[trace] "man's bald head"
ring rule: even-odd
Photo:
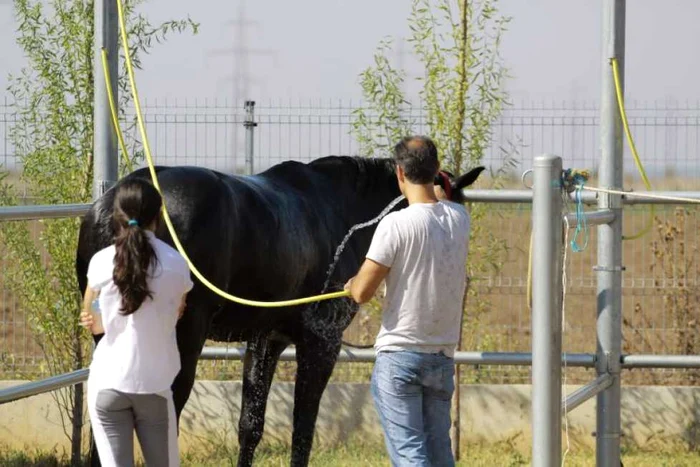
[[[439,169],[439,163],[436,146],[429,137],[422,136],[404,137],[394,148],[394,157],[396,162],[403,170],[408,181],[415,184],[432,184]]]

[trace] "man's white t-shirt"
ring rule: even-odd
[[[463,298],[466,282],[466,265],[470,224],[470,217],[464,206],[451,202],[441,201],[437,203],[415,203],[402,210],[387,215],[378,225],[366,257],[371,260],[390,268],[386,281],[386,295],[383,307],[382,324],[375,343],[376,351],[399,351],[403,350],[433,353],[442,352],[446,355],[453,356],[460,335]]]
[[[121,314],[121,296],[113,280],[115,249],[114,244],[98,252],[91,258],[87,275],[89,288],[99,291],[99,304],[102,322],[105,333],[95,349],[89,377],[91,390],[114,389],[122,392],[137,394],[144,393],[153,394],[169,389],[180,368],[180,357],[177,347],[175,327],[178,319],[178,310],[183,295],[191,289],[193,285],[186,262],[176,250],[160,240],[150,231],[145,231],[158,259],[157,266],[150,270],[148,284],[154,298],[147,298],[138,310],[127,316]]]

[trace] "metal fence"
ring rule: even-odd
[[[695,292],[698,281],[698,218],[696,208],[657,207],[654,231],[639,240],[623,242],[625,267],[623,290],[625,352],[630,353],[699,354],[700,295]],[[483,229],[472,248],[472,256],[496,251],[496,267],[486,267],[472,278],[478,297],[468,300],[468,322],[465,328],[464,350],[528,352],[530,348],[530,313],[525,303],[530,215],[530,205],[489,205],[479,222]],[[157,163],[200,165],[227,172],[244,171],[245,107],[221,100],[144,100],[144,108],[149,136]],[[518,167],[514,173],[530,167],[533,156],[548,152],[562,155],[565,167],[597,168],[599,150],[598,109],[594,104],[572,103],[516,104],[507,110],[494,127],[493,143],[484,156],[484,163],[494,171],[502,166],[505,151],[517,150]],[[284,160],[307,161],[330,154],[359,154],[358,144],[351,132],[353,113],[361,103],[333,101],[293,102],[256,102],[254,167],[257,172]],[[629,107],[630,122],[641,156],[655,189],[693,189],[700,135],[700,104],[666,105],[632,103]],[[589,243],[583,253],[569,254],[564,350],[592,354],[595,350],[595,229],[591,229]],[[9,291],[0,286],[0,354],[6,372],[36,371],[41,360],[22,312]],[[7,135],[16,120],[8,101],[0,105],[0,165],[14,172],[21,167]],[[483,368],[463,372],[466,381],[528,382],[529,368]],[[636,370],[625,374],[625,382],[666,383],[682,384],[694,381],[696,376],[680,370]],[[368,342],[376,331],[377,321],[360,315],[348,332],[349,340]],[[633,233],[646,225],[650,216],[649,207],[626,208],[625,233]],[[235,376],[239,370],[239,362],[216,361],[203,364],[202,371],[208,376]],[[339,365],[333,378],[359,381],[368,377],[370,364]],[[425,131],[425,116],[419,108],[407,108],[405,114],[420,133]],[[585,369],[568,369],[568,383],[591,380]],[[626,165],[627,186],[640,186],[631,162]],[[280,374],[293,376],[292,363],[280,363]],[[123,124],[127,127],[133,116],[129,114]]]
[[[244,170],[244,130],[245,112],[243,102],[212,99],[144,99],[143,107],[151,145],[158,162],[165,164],[194,164],[228,172]],[[507,108],[494,126],[493,143],[485,154],[484,163],[494,169],[500,168],[505,150],[514,144],[518,152],[519,168],[529,167],[533,157],[546,152],[562,155],[565,166],[597,169],[599,148],[599,111],[596,104],[571,102],[541,102],[537,103],[517,103]],[[351,134],[353,114],[363,104],[334,100],[274,101],[256,102],[255,166],[257,171],[286,160],[308,161],[318,157],[333,154],[355,155],[359,152],[358,144]],[[700,103],[632,103],[628,104],[630,124],[648,173],[658,179],[700,175],[696,158],[700,145]],[[16,120],[11,101],[6,98],[0,105],[0,166],[14,171],[19,165],[8,134]],[[426,115],[420,107],[407,107],[403,114],[418,132],[426,131]],[[637,180],[636,172],[625,146],[626,160],[630,161],[625,168],[632,180]],[[123,124],[133,121],[134,115],[129,111]],[[130,136],[135,137],[137,132],[133,127]]]

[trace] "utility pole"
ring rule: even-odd
[[[250,67],[249,60],[251,56],[275,56],[276,52],[270,49],[252,48],[248,46],[248,37],[247,32],[248,28],[258,25],[258,22],[248,19],[246,14],[245,5],[245,1],[240,1],[238,8],[236,18],[224,24],[228,26],[232,26],[234,31],[233,46],[221,49],[216,49],[210,54],[213,56],[219,56],[223,55],[231,57],[231,74],[226,77],[226,81],[232,81],[232,98],[237,108],[239,102],[244,102],[252,99],[251,90],[252,86],[251,83],[253,76],[250,72],[249,67]]]
[[[257,26],[258,22],[247,19],[245,7],[245,2],[241,0],[239,4],[235,19],[227,22],[226,26],[234,26],[233,42],[231,47],[216,49],[209,55],[216,56],[224,55],[231,58],[231,74],[224,79],[228,82],[232,82],[231,95],[235,112],[245,109],[247,116],[248,110],[245,104],[254,100],[252,94],[252,76],[249,70],[249,57],[254,56],[276,56],[275,51],[268,49],[252,48],[248,46],[247,29],[252,26]],[[232,151],[233,161],[237,159],[236,155],[244,151],[252,150],[252,145],[242,142],[237,137],[232,140]],[[252,165],[252,159],[249,153],[245,151],[246,157],[246,171],[250,172]],[[253,127],[246,123],[246,141],[250,137],[249,132]],[[234,134],[238,130],[234,129]]]

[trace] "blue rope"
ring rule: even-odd
[[[584,251],[588,244],[588,227],[586,221],[581,193],[585,182],[585,178],[575,174],[574,179],[576,188],[575,190],[576,214],[577,222],[573,237],[570,243],[573,251],[578,253]],[[583,246],[579,246],[577,239],[578,235],[583,231],[584,238]]]

